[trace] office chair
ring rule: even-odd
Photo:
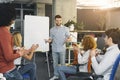
[[[23,79],[24,80],[30,80],[30,75],[27,73],[26,73],[22,75]]]
[[[67,80],[97,80],[98,78],[103,78],[103,76],[102,75],[96,75],[95,73],[88,73],[88,72],[78,72],[75,75],[69,77],[69,76]],[[115,77],[115,73],[116,73],[118,67],[120,62],[120,54],[118,55],[117,59],[116,59],[114,64],[110,75],[110,79],[109,80],[114,80]],[[77,66],[78,67],[78,66]],[[77,69],[78,69],[78,68]]]
[[[115,76],[115,74],[119,65],[120,61],[120,53],[114,64],[112,70],[110,77],[110,80],[114,80]]]

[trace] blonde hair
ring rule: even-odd
[[[93,36],[89,35],[85,35],[83,38],[82,44],[83,48],[83,50],[87,51],[89,49],[95,49],[97,46],[96,42]]]
[[[15,46],[20,47],[22,46],[22,37],[20,32],[14,32],[13,35],[13,41]]]

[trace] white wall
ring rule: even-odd
[[[77,15],[76,2],[76,0],[56,0],[55,11],[55,15],[58,14],[60,14],[61,15],[63,19],[63,23],[65,23],[70,19],[74,20],[75,21],[76,21]]]
[[[106,24],[107,28],[105,29],[111,28],[115,28],[119,27],[120,29],[120,9],[116,10],[114,10],[108,11],[106,15],[106,19],[107,23]]]

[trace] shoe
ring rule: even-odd
[[[50,78],[50,80],[55,80],[59,78],[56,76],[52,76],[54,77]]]
[[[6,80],[5,76],[4,78],[2,73],[0,73],[0,74],[0,80]]]

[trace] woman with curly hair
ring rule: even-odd
[[[91,50],[96,48],[97,46],[96,42],[93,36],[89,35],[86,35],[83,37],[82,44],[81,44],[83,48],[81,51],[78,47],[78,46],[73,45],[73,49],[76,50],[77,50],[78,54],[78,64],[83,64],[83,66],[80,66],[79,69],[80,72],[88,72],[88,64],[90,52]],[[72,66],[58,66],[57,69],[59,75],[56,76],[59,76],[60,80],[66,80],[66,75],[65,77],[66,72],[68,74],[74,74],[78,71],[76,71],[76,66],[74,65],[70,65]]]

